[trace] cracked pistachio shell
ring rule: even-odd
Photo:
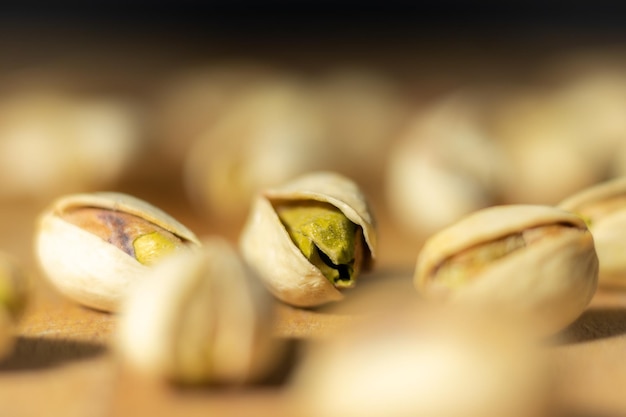
[[[106,311],[116,311],[130,284],[145,274],[153,263],[173,251],[199,246],[199,242],[193,232],[164,212],[144,201],[129,195],[111,192],[69,195],[59,198],[40,215],[35,241],[35,251],[42,271],[49,280],[63,295],[86,306]],[[73,214],[81,211],[86,214],[80,218],[81,226],[69,220]],[[91,224],[99,227],[100,236],[85,228]]]
[[[226,241],[218,237],[205,239],[199,251],[176,253],[151,270],[149,276],[135,285],[122,306],[116,344],[117,351],[128,366],[149,377],[189,384],[201,383],[240,384],[260,379],[273,369],[282,351],[282,342],[272,335],[274,299],[251,274],[232,246]]]
[[[585,309],[596,290],[598,273],[598,261],[592,236],[581,218],[569,212],[548,206],[526,205],[493,206],[474,213],[434,235],[426,241],[418,257],[413,283],[424,298],[444,299],[450,302],[467,303],[521,316],[533,322],[547,334],[560,330],[575,320]]]
[[[24,271],[15,259],[4,253],[0,253],[0,358],[4,357],[12,350],[14,339],[14,326],[17,319],[21,316],[27,301],[27,295],[29,282]]]
[[[321,202],[330,204],[340,210],[348,219],[362,229],[363,266],[366,270],[376,255],[376,233],[373,219],[364,196],[358,187],[352,180],[333,172],[317,172],[300,177],[280,187],[265,190],[257,196],[240,239],[240,247],[245,259],[258,274],[271,292],[279,299],[289,304],[303,307],[320,305],[328,302],[341,300],[344,296],[303,254],[301,250],[294,244],[277,213],[276,205],[281,203],[306,202]]]
[[[609,287],[617,287],[626,288],[626,234],[626,177],[622,177],[596,185],[581,191],[564,200],[559,204],[560,208],[573,212],[581,216],[586,222],[593,236],[599,260],[599,285]]]

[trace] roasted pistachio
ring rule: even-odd
[[[626,177],[622,177],[587,188],[561,202],[559,207],[573,212],[581,216],[586,222],[593,236],[599,260],[599,284],[608,287],[626,287],[626,259],[624,255],[626,251],[626,237],[624,233],[626,229]]]
[[[595,293],[598,271],[598,261],[592,236],[582,219],[567,211],[547,206],[523,205],[508,205],[484,209],[474,213],[434,235],[426,241],[418,257],[414,281],[419,293],[427,298],[447,299],[451,302],[458,302],[495,307],[504,312],[518,314],[534,322],[547,333],[558,331],[576,319],[583,311]]]
[[[356,184],[347,178],[331,172],[319,172],[300,177],[281,187],[265,190],[257,198],[241,237],[240,244],[244,256],[272,292],[284,302],[298,306],[314,306],[344,298],[339,289],[354,286],[359,273],[363,268],[367,269],[375,256],[376,246],[376,236],[372,217],[364,197]]]
[[[500,145],[486,127],[485,115],[489,110],[487,98],[474,92],[460,91],[437,100],[416,114],[406,130],[391,147],[386,173],[386,198],[394,221],[406,231],[417,238],[425,238],[474,211],[494,204],[501,187],[509,175],[506,157]]]
[[[83,192],[110,186],[115,183],[130,166],[143,144],[141,139],[140,126],[137,110],[132,103],[118,98],[107,98],[92,96],[75,96],[54,88],[30,88],[16,87],[15,91],[3,94],[0,100],[0,198],[25,198],[42,201],[67,193]]]
[[[134,287],[122,306],[116,345],[117,350],[126,363],[138,371],[154,378],[162,378],[183,383],[243,383],[258,380],[272,370],[281,354],[282,341],[272,336],[273,298],[251,274],[229,243],[220,238],[205,239],[201,250],[175,254],[151,270],[148,276]]]
[[[16,260],[7,254],[0,253],[0,357],[4,356],[11,351],[13,344],[14,337],[13,333],[15,323],[23,311],[27,300],[27,294],[29,283],[25,273]]]
[[[598,114],[592,109],[598,105],[587,107],[591,101],[567,98],[568,91],[574,85],[564,88],[548,88],[544,85],[529,84],[510,88],[507,94],[492,110],[492,133],[501,143],[511,170],[514,174],[509,177],[507,183],[501,189],[503,199],[510,203],[554,204],[577,190],[595,183],[605,172],[608,161],[603,155],[606,151],[597,152],[607,144],[600,144],[592,126],[600,119],[589,114]],[[553,175],[546,175],[547,171]]]
[[[550,388],[550,370],[546,365],[544,353],[536,342],[532,329],[516,326],[493,315],[484,316],[475,312],[469,314],[464,310],[424,308],[414,311],[403,309],[388,315],[382,314],[344,329],[333,337],[318,340],[308,347],[289,387],[294,409],[290,414],[308,417],[403,417],[426,416],[451,417],[532,417],[547,416]]]
[[[215,122],[197,136],[184,162],[184,182],[191,201],[203,212],[232,224],[243,223],[256,193],[263,189],[276,186],[308,171],[322,168],[328,154],[328,143],[322,122],[318,113],[318,103],[312,99],[312,93],[305,83],[289,78],[263,83],[249,90],[231,105]]]
[[[68,195],[57,200],[40,216],[36,238],[36,253],[44,274],[59,291],[73,300],[90,307],[114,312],[119,302],[124,296],[130,283],[145,274],[149,267],[173,252],[198,246],[199,242],[193,233],[170,216],[150,204],[129,195],[109,192]]]
[[[327,279],[337,288],[348,288],[354,286],[356,276],[362,260],[361,234],[359,228],[353,223],[338,209],[330,204],[318,203],[310,203],[308,204],[282,205],[277,207],[277,213],[294,243],[311,263],[320,270]]]

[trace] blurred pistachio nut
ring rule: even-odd
[[[436,234],[426,241],[418,257],[414,283],[419,293],[426,298],[443,299],[453,303],[458,302],[490,308],[526,318],[535,323],[545,333],[552,333],[560,330],[576,319],[585,309],[596,290],[598,275],[598,261],[592,236],[581,218],[569,212],[548,206],[526,205],[494,206],[475,212]]]
[[[587,224],[593,236],[599,260],[599,285],[609,287],[619,287],[626,288],[626,235],[626,177],[622,177],[590,187],[579,192],[566,199],[559,204],[560,208],[573,212],[581,216]]]
[[[280,358],[282,342],[272,336],[273,298],[251,274],[229,243],[219,237],[204,240],[202,249],[193,252],[179,253],[169,258],[151,270],[149,276],[135,285],[122,306],[116,344],[117,351],[128,366],[149,377],[188,384],[203,383],[238,384],[255,381],[267,375]]]
[[[280,187],[266,190],[258,195],[240,239],[241,250],[245,258],[275,296],[286,303],[298,306],[314,306],[343,299],[340,289],[354,286],[360,271],[370,267],[376,251],[376,233],[373,219],[364,196],[354,182],[347,178],[333,172],[317,172],[300,177]]]
[[[116,311],[120,300],[125,296],[129,284],[143,276],[149,267],[174,252],[198,246],[200,242],[191,231],[163,211],[142,200],[125,194],[109,192],[75,194],[59,198],[40,216],[36,235],[35,250],[43,273],[60,292],[71,299],[86,306],[107,311]]]
[[[234,224],[243,224],[254,196],[261,190],[281,184],[298,175],[325,167],[321,162],[328,160],[328,143],[323,123],[319,115],[318,104],[307,85],[298,80],[289,77],[260,84],[243,94],[210,126],[198,134],[191,147],[184,162],[184,184],[190,200],[203,213],[209,213],[212,217]]]
[[[63,88],[41,85],[38,80],[29,79],[22,87],[17,83],[0,97],[0,199],[25,198],[42,202],[66,193],[84,192],[113,186],[131,166],[143,145],[140,113],[136,104],[120,97],[107,97],[91,94],[70,94]]]
[[[550,372],[532,331],[521,326],[514,326],[494,315],[467,314],[466,310],[427,308],[422,311],[401,310],[389,315],[379,315],[348,328],[333,337],[316,341],[306,349],[289,387],[294,409],[291,414],[307,417],[403,417],[426,416],[449,417],[533,417],[546,416],[550,379]]]
[[[24,271],[15,259],[4,253],[0,253],[0,358],[6,356],[12,350],[14,339],[14,325],[21,315],[23,311],[27,301],[29,282]]]
[[[488,130],[485,115],[489,113],[488,96],[468,91],[457,91],[438,100],[416,113],[403,133],[391,147],[385,178],[386,200],[393,219],[405,231],[416,237],[425,238],[474,211],[492,205],[496,201],[499,190],[509,177],[507,158],[501,145]]]

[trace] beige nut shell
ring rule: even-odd
[[[49,280],[62,294],[75,301],[89,307],[106,311],[116,311],[120,301],[125,295],[131,282],[144,274],[149,268],[141,264],[135,259],[97,236],[70,223],[61,218],[60,214],[72,208],[83,207],[96,207],[129,213],[145,219],[171,232],[193,245],[199,245],[199,241],[191,231],[163,211],[142,200],[126,194],[111,192],[69,195],[57,199],[39,218],[35,241],[35,252],[41,268]]]
[[[311,264],[292,241],[277,214],[273,204],[282,201],[319,201],[329,203],[338,208],[348,219],[362,228],[367,249],[366,262],[375,258],[377,245],[374,221],[365,198],[356,184],[344,176],[331,172],[317,172],[300,177],[280,187],[269,189],[257,196],[241,236],[240,245],[243,254],[248,263],[254,268],[271,292],[278,298],[286,303],[301,307],[316,306],[332,301],[338,301],[344,297],[316,267]]]
[[[504,306],[507,312],[524,315],[542,328],[544,333],[552,333],[561,329],[576,319],[585,310],[597,288],[598,261],[592,237],[581,218],[569,212],[548,206],[524,205],[509,205],[492,207],[478,211],[436,234],[426,241],[419,255],[414,280],[418,293],[427,298],[445,298],[451,302],[468,302],[486,306]],[[534,227],[547,225],[572,226],[572,232],[552,237],[548,235],[524,248],[513,252],[485,267],[469,281],[456,289],[447,289],[430,278],[433,271],[443,260],[465,249]]]
[[[599,216],[593,216],[589,228],[593,236],[600,264],[599,277],[599,285],[606,287],[617,287],[626,288],[626,261],[623,256],[626,251],[626,238],[624,234],[626,230],[626,177],[621,177],[585,189],[567,198],[559,204],[560,208],[579,214],[584,218],[590,217],[589,210],[594,206],[598,207],[605,203],[610,204],[611,200],[623,199],[625,204],[621,207],[612,207],[609,212]]]
[[[372,315],[369,320],[356,323],[333,337],[317,340],[306,349],[289,387],[293,410],[290,415],[313,417],[405,417],[426,416],[449,417],[543,417],[547,401],[550,373],[543,354],[534,343],[532,331],[521,326],[512,326],[500,317],[488,313],[484,317],[468,315],[465,310],[454,311],[447,308],[428,308],[412,311],[406,308],[390,314]]]
[[[204,239],[201,250],[177,253],[153,268],[147,279],[136,284],[122,306],[116,342],[116,349],[124,361],[136,370],[151,377],[161,378],[187,383],[213,382],[218,383],[244,383],[260,378],[271,369],[280,353],[277,339],[273,339],[271,325],[273,298],[250,273],[229,243],[219,237]]]

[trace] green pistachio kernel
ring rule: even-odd
[[[139,237],[134,240],[133,245],[136,259],[141,263],[145,265],[153,265],[167,255],[172,253],[180,244],[169,237],[157,231],[153,232]]]
[[[354,286],[354,280],[358,264],[355,269],[355,249],[357,237],[357,226],[353,223],[338,209],[330,204],[322,203],[307,203],[302,205],[287,205],[279,207],[277,211],[280,218],[291,238],[307,259],[314,265],[337,287],[344,288]]]
[[[181,238],[153,223],[134,215],[118,211],[100,208],[84,207],[65,212],[62,218],[72,223],[112,244],[145,265],[151,265],[170,253],[175,249],[185,245]]]

